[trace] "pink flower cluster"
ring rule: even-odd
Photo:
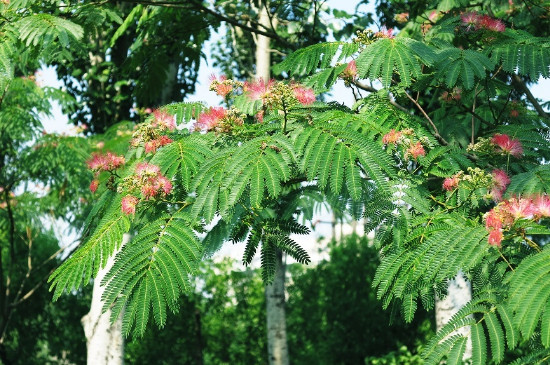
[[[458,173],[448,178],[444,179],[443,185],[443,189],[447,191],[451,191],[457,188],[459,184],[462,174],[463,173]]]
[[[357,61],[353,60],[349,62],[347,66],[344,70],[340,75],[341,78],[349,82],[354,80],[357,79],[357,74],[358,74],[356,62]]]
[[[375,33],[375,37],[378,38],[386,38],[391,39],[395,38],[395,35],[393,33],[393,28],[387,29],[384,25],[380,30],[379,32]]]
[[[405,158],[411,156],[415,160],[420,156],[425,156],[426,152],[421,142],[420,141],[414,142],[407,138],[401,138],[405,135],[413,135],[414,133],[411,129],[407,129],[403,131],[398,131],[391,129],[388,133],[383,136],[382,141],[385,144],[392,144],[396,145],[399,144],[407,146],[405,153]]]
[[[135,172],[139,179],[142,196],[146,199],[153,198],[158,195],[169,195],[173,187],[171,181],[162,175],[158,166],[144,162],[137,164]]]
[[[134,214],[135,214],[136,206],[140,200],[136,197],[131,195],[124,196],[121,202],[121,208],[123,213],[127,215]]]
[[[163,131],[168,130],[173,131],[176,127],[175,121],[173,115],[171,115],[165,112],[163,112],[159,110],[155,110],[153,111],[154,119],[151,125],[154,128],[158,128],[158,130]]]
[[[406,151],[406,155],[411,155],[414,160],[415,160],[420,156],[425,156],[426,153],[420,141],[417,141],[415,144],[411,143],[411,144]]]
[[[159,196],[163,197],[171,193],[173,187],[171,181],[160,173],[160,168],[156,165],[144,162],[136,164],[135,172],[133,175],[125,179],[126,187],[130,192],[137,190],[139,190],[143,199],[148,200],[153,199]],[[133,195],[127,195],[122,199],[121,208],[124,214],[134,214],[136,206],[139,203],[140,199]]]
[[[521,157],[523,154],[523,149],[521,143],[518,139],[514,139],[509,136],[505,134],[496,134],[491,138],[491,143],[499,148],[502,153],[511,155],[517,158]]]
[[[497,202],[501,200],[504,193],[506,189],[510,182],[510,178],[509,177],[504,170],[498,169],[492,170],[493,185],[490,192],[491,197]]]
[[[281,100],[286,98],[288,104],[288,98],[292,98],[292,96],[301,104],[305,106],[312,104],[315,100],[315,95],[313,90],[305,87],[297,83],[293,83],[289,85],[270,79],[267,83],[262,79],[252,82],[244,82],[243,90],[250,100],[261,100],[264,105],[272,106],[281,102]],[[284,93],[290,88],[291,96]]]
[[[393,129],[391,129],[390,132],[384,135],[382,140],[384,144],[396,144],[400,138],[403,134],[401,131],[397,131]]]
[[[199,130],[210,131],[215,129],[220,123],[222,119],[226,116],[227,110],[222,107],[211,107],[204,112],[200,114],[194,127]]]
[[[314,92],[312,89],[304,87],[298,84],[295,84],[291,86],[294,94],[294,96],[299,103],[305,106],[307,105],[311,105],[316,100]]]
[[[462,25],[466,27],[467,30],[487,30],[495,32],[505,32],[505,27],[504,23],[500,20],[492,18],[486,15],[481,15],[475,12],[469,12],[461,15]]]
[[[136,147],[143,144],[146,153],[155,153],[157,149],[174,141],[162,133],[166,131],[173,131],[176,127],[174,116],[165,112],[158,110],[153,111],[154,118],[150,124],[141,124],[134,133],[131,141],[130,142],[131,146]]]
[[[122,166],[125,162],[125,158],[122,156],[118,156],[110,152],[105,153],[107,154],[96,153],[92,154],[92,158],[86,162],[89,168],[90,169],[95,172],[104,171],[112,171]]]
[[[224,98],[232,91],[233,91],[233,86],[231,80],[227,80],[227,78],[225,75],[221,75],[218,80],[218,78],[213,73],[210,77],[210,90],[215,91],[217,95],[218,95]]]
[[[405,12],[394,15],[394,19],[399,23],[406,23],[409,19],[409,12]]]
[[[144,148],[146,153],[155,153],[158,148],[166,145],[173,142],[173,140],[168,137],[164,135],[163,135],[155,139],[151,140],[147,142],[144,144]]]
[[[486,214],[485,219],[486,228],[489,233],[488,242],[491,245],[500,247],[503,239],[503,230],[510,229],[515,222],[520,219],[537,220],[550,217],[550,196],[546,195],[538,195],[534,197],[514,197],[500,203]]]
[[[247,95],[250,100],[257,100],[264,99],[269,92],[271,91],[275,84],[275,80],[273,78],[266,83],[262,78],[258,80],[253,82],[245,82],[244,85],[243,90]]]
[[[88,166],[88,168],[94,172],[94,178],[91,182],[89,188],[93,194],[96,192],[99,186],[99,182],[98,177],[101,171],[112,171],[120,167],[125,163],[125,159],[123,156],[119,156],[110,152],[105,153],[107,154],[96,153],[92,154],[92,158],[86,162]]]

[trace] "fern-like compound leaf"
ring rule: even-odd
[[[17,21],[14,26],[19,32],[22,40],[27,46],[42,44],[47,44],[58,40],[63,47],[68,47],[71,38],[76,39],[82,38],[84,32],[81,26],[65,19],[48,14],[40,13],[42,14],[34,14],[23,18]]]
[[[117,195],[111,203],[104,216],[98,224],[97,228],[75,253],[60,266],[49,278],[49,282],[51,282],[50,291],[54,289],[53,299],[56,301],[65,290],[69,291],[78,289],[82,285],[87,285],[91,278],[95,277],[99,269],[105,266],[108,259],[114,251],[118,249],[122,243],[123,234],[129,231],[130,225],[130,221],[128,217],[121,212],[121,196]]]
[[[537,328],[541,320],[543,313],[550,302],[550,249],[546,248],[541,252],[534,254],[523,260],[511,276],[509,294],[510,292],[509,307],[513,312],[513,325],[518,327],[523,337],[527,338],[531,337]]]
[[[329,67],[335,61],[340,61],[347,58],[357,52],[358,48],[358,44],[341,42],[328,42],[326,43],[316,44],[296,51],[286,57],[284,61],[278,64],[273,67],[273,72],[277,73],[288,72],[290,76],[299,76],[308,75],[319,69],[324,69]]]
[[[152,308],[153,318],[159,327],[163,327],[166,322],[167,308],[176,310],[178,301],[181,294],[190,290],[189,276],[196,273],[200,261],[202,257],[202,247],[192,228],[193,222],[188,214],[180,210],[172,215],[162,215],[142,229],[135,238],[125,245],[116,257],[114,265],[102,282],[106,287],[103,297],[105,310],[112,308],[112,320],[116,319],[126,305],[129,309],[123,312],[123,332],[128,335],[133,327],[136,335],[143,336]]]
[[[194,176],[199,170],[202,163],[208,158],[212,156],[212,152],[209,149],[203,138],[192,135],[186,138],[175,141],[160,149],[151,159],[151,163],[155,164],[159,166],[163,175],[170,179],[178,178],[186,190],[189,190],[191,181]]]
[[[422,74],[422,64],[428,65],[432,63],[434,54],[428,46],[424,45],[420,42],[407,38],[396,38],[392,39],[381,39],[367,46],[362,52],[357,59],[358,75],[363,78],[369,78],[372,80],[380,79],[384,88],[391,86],[395,74],[399,79],[399,83],[404,86],[411,86],[413,79],[419,78]]]

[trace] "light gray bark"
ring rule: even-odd
[[[279,250],[276,255],[277,261],[275,275],[272,283],[266,286],[265,294],[266,298],[268,353],[268,360],[270,365],[289,365],[286,329],[285,298],[285,266],[282,260],[282,254]],[[270,78],[270,68],[271,60],[270,39],[262,35],[257,35],[256,42],[255,63],[256,61],[256,79],[262,79],[267,83]],[[269,18],[264,3],[260,4],[258,22],[263,25],[270,26]]]
[[[472,299],[471,285],[465,278],[462,272],[459,272],[455,278],[449,281],[448,288],[448,294],[444,299],[436,298],[435,310],[436,314],[436,324],[437,330],[440,330],[444,325],[448,323],[452,316],[457,313],[460,309]],[[472,349],[470,331],[470,327],[464,327],[448,335],[451,336],[457,334],[468,336],[468,341],[463,360],[471,358],[472,354]]]
[[[102,313],[103,304],[101,297],[106,288],[99,285],[114,263],[114,258],[118,250],[108,260],[106,266],[99,271],[94,281],[92,300],[90,310],[81,320],[87,341],[87,365],[122,365],[124,361],[124,341],[122,333],[122,314],[117,321],[111,325],[110,320],[111,310]],[[130,235],[125,233],[121,247],[129,241]]]
[[[265,287],[266,301],[267,323],[268,351],[268,360],[270,365],[288,365],[289,363],[286,327],[285,300],[285,273],[286,269],[282,259],[282,252],[278,251],[276,256],[277,260],[275,275],[273,282]]]

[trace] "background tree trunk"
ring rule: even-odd
[[[285,274],[286,270],[285,265],[282,260],[282,252],[278,249],[277,256],[276,269],[274,279],[272,283],[266,286],[266,302],[267,324],[268,354],[268,360],[270,365],[288,365],[289,361],[286,328],[285,297]]]
[[[124,234],[122,244],[119,250],[114,252],[112,256],[109,258],[105,267],[99,271],[94,281],[92,301],[89,313],[84,316],[81,320],[87,341],[87,364],[92,365],[122,365],[124,362],[124,341],[122,333],[122,314],[111,326],[110,319],[111,311],[109,310],[102,314],[103,303],[101,298],[105,288],[99,285],[114,263],[114,257],[130,239],[130,234]]]
[[[439,331],[444,325],[448,323],[452,316],[456,313],[467,303],[472,299],[472,292],[470,283],[465,278],[462,272],[459,272],[455,278],[449,281],[448,288],[448,294],[444,299],[436,298],[435,310],[437,331]],[[472,347],[469,327],[464,327],[453,333],[450,335],[459,334],[468,337],[466,348],[463,358],[465,360],[472,357]]]
[[[282,260],[282,252],[278,250],[275,275],[272,283],[266,286],[265,292],[266,298],[266,305],[268,352],[268,361],[270,365],[289,365],[286,329],[285,298],[285,274],[286,270]],[[267,83],[270,78],[270,65],[271,61],[270,38],[261,35],[257,35],[255,56],[256,68],[256,79],[262,79]],[[261,25],[270,26],[269,18],[264,3],[260,4],[258,21]]]

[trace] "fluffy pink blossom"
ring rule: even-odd
[[[153,127],[158,128],[161,130],[164,130],[169,129],[167,130],[173,131],[176,127],[174,116],[167,113],[159,110],[155,110],[153,113],[154,117],[152,124]]]
[[[467,30],[487,30],[495,32],[505,32],[505,27],[504,23],[500,20],[492,18],[486,15],[481,15],[475,12],[469,12],[461,15],[462,24],[466,27]]]
[[[411,155],[414,160],[415,160],[420,156],[425,156],[426,153],[421,143],[419,142],[415,143],[417,144],[411,144],[409,148],[407,149],[407,153]]]
[[[403,133],[400,131],[396,131],[393,129],[391,129],[390,132],[389,132],[383,136],[382,142],[385,144],[390,144],[388,143],[396,144],[399,139],[402,135]]]
[[[532,200],[528,198],[515,197],[508,200],[505,204],[506,209],[512,216],[515,220],[520,219],[532,219],[536,211],[535,205],[534,205]]]
[[[141,192],[145,199],[147,200],[154,197],[158,194],[158,189],[149,182],[147,183],[145,183],[141,188]]]
[[[474,11],[473,12],[463,13],[461,16],[462,24],[466,26],[467,28],[468,29],[472,28],[470,29],[476,28],[480,18],[480,15],[476,14],[478,13]]]
[[[135,171],[138,176],[156,176],[160,174],[160,170],[159,166],[152,164],[144,162],[142,163],[137,163]]]
[[[98,188],[99,184],[99,181],[96,179],[95,179],[91,181],[89,188],[92,193],[95,193]]]
[[[395,38],[395,35],[393,33],[393,28],[387,29],[384,25],[380,30],[379,32],[375,33],[375,37],[380,38],[387,38],[391,39]]]
[[[501,217],[498,213],[498,210],[494,209],[492,209],[486,216],[486,229],[490,231],[492,229],[499,230],[503,227],[503,222]]]
[[[458,187],[458,185],[460,181],[460,177],[458,175],[454,175],[450,177],[445,179],[443,183],[443,189],[448,190],[446,191],[451,191]]]
[[[396,14],[394,18],[398,23],[405,23],[408,21],[409,17],[409,12],[405,12],[397,14]]]
[[[493,198],[497,202],[501,200],[504,193],[506,189],[510,182],[510,179],[504,170],[496,169],[492,171],[493,185],[490,193]]]
[[[347,66],[344,70],[340,75],[344,80],[355,80],[357,77],[358,72],[356,62],[357,61],[353,60],[349,62]]]
[[[107,154],[93,153],[91,159],[87,161],[88,167],[93,171],[112,171],[118,168],[124,164],[125,160],[123,156],[119,156],[110,152],[105,153]]]
[[[221,75],[218,80],[218,78],[213,73],[210,77],[211,84],[210,85],[210,90],[215,90],[216,94],[225,98],[233,89],[233,86],[230,84],[222,82],[228,79],[225,75]]]
[[[494,19],[486,15],[483,16],[478,19],[478,28],[484,29],[496,32],[504,32],[505,30],[505,26],[503,22],[497,19]]]
[[[293,91],[294,95],[300,104],[305,105],[303,106],[312,104],[315,100],[315,95],[313,90],[309,88],[306,88],[302,86],[297,85],[293,87]]]
[[[509,136],[505,134],[496,134],[491,138],[491,143],[499,147],[502,152],[506,153],[518,158],[523,154],[523,149],[521,143],[518,139],[513,139]]]
[[[490,245],[500,247],[503,239],[503,233],[499,230],[493,230],[489,233],[488,242]]]
[[[164,135],[156,139],[146,142],[144,146],[146,154],[147,153],[155,153],[158,148],[166,145],[174,141],[168,137]]]
[[[250,100],[259,100],[264,98],[266,94],[270,92],[272,88],[275,84],[275,80],[271,79],[267,83],[262,79],[252,82],[245,82],[243,89],[246,94]]]
[[[550,217],[550,196],[546,195],[541,195],[536,197],[533,201],[533,202],[535,209],[535,215],[539,218],[546,217]]]
[[[200,114],[197,120],[195,127],[198,129],[208,131],[215,129],[216,127],[225,116],[227,111],[222,107],[211,107],[206,111]]]
[[[134,214],[135,214],[136,206],[137,205],[139,201],[137,197],[129,195],[126,195],[122,200],[121,204],[122,212],[127,215]]]
[[[171,192],[173,187],[171,181],[162,175],[158,177],[157,182],[159,190],[161,189],[167,196]]]

